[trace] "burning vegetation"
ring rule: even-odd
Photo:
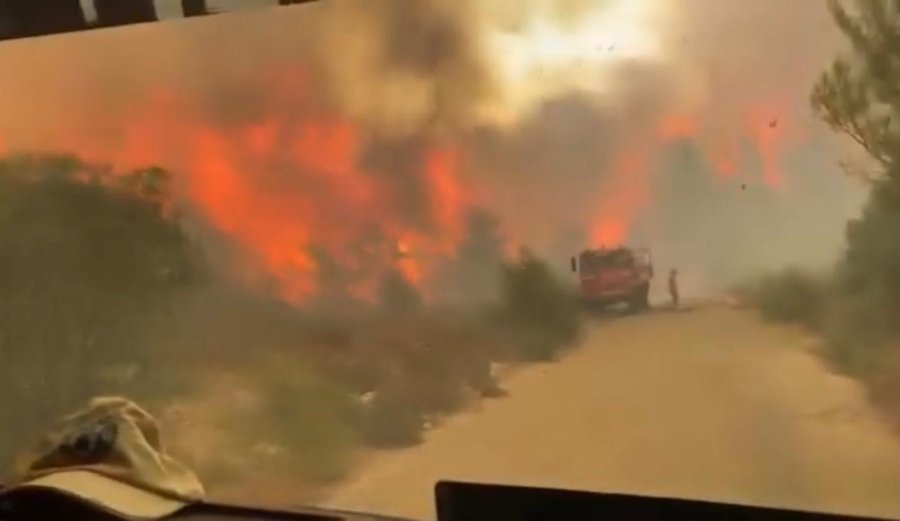
[[[5,360],[17,369],[4,383],[3,422],[17,427],[4,430],[2,458],[8,463],[13,451],[50,420],[90,396],[120,392],[148,403],[171,422],[176,451],[181,449],[216,491],[223,491],[229,476],[244,475],[259,464],[312,484],[340,477],[359,443],[394,446],[418,442],[424,429],[477,396],[492,397],[502,393],[494,373],[496,365],[548,359],[574,341],[580,322],[573,298],[542,263],[524,252],[519,259],[506,259],[490,216],[474,211],[461,241],[440,264],[448,282],[458,280],[459,300],[444,303],[427,297],[397,259],[377,251],[360,259],[372,263],[365,272],[347,271],[351,282],[373,276],[373,291],[356,294],[340,275],[345,266],[332,267],[338,274],[292,271],[291,277],[314,277],[308,293],[285,292],[284,279],[276,279],[272,291],[218,270],[209,261],[208,238],[188,226],[189,215],[172,202],[174,176],[159,168],[117,173],[65,156],[10,156],[0,165],[4,210],[0,231],[3,267],[2,346]],[[189,422],[181,424],[184,409],[205,408],[209,423],[227,431],[203,442],[247,457],[208,460],[188,447],[198,442]],[[331,253],[309,252],[317,270],[331,263]],[[467,294],[467,282],[485,282]],[[283,266],[264,264],[277,275]],[[30,402],[27,411],[12,404]]]

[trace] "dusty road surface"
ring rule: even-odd
[[[711,308],[679,313],[658,313],[592,325],[583,346],[557,363],[528,367],[507,378],[508,397],[486,402],[451,419],[429,434],[425,443],[415,448],[378,454],[330,498],[330,505],[432,520],[432,485],[441,478],[710,499],[881,516],[900,516],[900,443],[867,405],[860,389],[853,382],[829,373],[808,350],[812,342],[800,332],[761,323],[752,313],[724,308]]]

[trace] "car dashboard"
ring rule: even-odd
[[[783,521],[876,521],[875,519],[839,514],[811,512],[690,500],[538,488],[450,482],[436,484],[435,492],[437,521],[594,521],[642,519],[663,521],[674,519],[706,520]],[[0,499],[0,521],[66,520],[71,521],[119,521],[127,519],[57,491],[33,488],[6,493]],[[280,511],[262,508],[198,502],[164,519],[183,521],[414,521],[406,519],[372,514],[309,508],[287,511]]]
[[[78,521],[121,521],[128,518],[87,503],[75,497],[53,490],[33,488],[19,490],[5,495],[0,501],[0,521],[36,521],[55,520]],[[256,507],[205,503],[198,503],[188,507],[164,519],[175,521],[413,521],[399,518],[312,508],[306,508],[283,511]]]

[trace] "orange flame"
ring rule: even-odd
[[[649,182],[648,159],[655,151],[648,149],[632,148],[625,148],[616,159],[610,185],[604,191],[603,202],[600,206],[600,211],[591,230],[591,238],[594,246],[609,247],[620,246],[625,242],[634,219],[642,208],[649,202]]]
[[[431,149],[426,156],[425,170],[430,190],[431,205],[435,212],[435,217],[440,228],[448,232],[447,240],[443,245],[445,251],[453,246],[460,238],[462,230],[464,208],[468,206],[467,194],[458,178],[460,157],[458,149],[453,148]]]
[[[253,270],[274,278],[283,297],[298,303],[316,295],[321,267],[309,248],[323,249],[340,267],[356,273],[347,289],[354,295],[371,297],[382,269],[395,269],[426,292],[436,261],[453,253],[462,238],[465,213],[476,198],[461,174],[467,158],[454,143],[434,142],[421,146],[421,161],[410,184],[422,184],[428,215],[425,223],[410,223],[397,208],[395,194],[364,166],[362,157],[373,140],[354,121],[322,109],[304,69],[291,68],[261,75],[259,90],[266,103],[263,114],[239,124],[223,125],[213,122],[174,91],[156,90],[129,114],[129,125],[117,144],[83,135],[70,135],[69,146],[87,160],[110,161],[121,169],[160,163],[176,172],[179,192],[210,222],[244,251]],[[749,105],[733,127],[722,133],[705,114],[677,113],[664,115],[643,135],[626,140],[613,162],[612,173],[599,188],[597,211],[590,216],[589,231],[594,245],[614,246],[629,241],[636,220],[653,200],[652,184],[656,161],[668,143],[689,138],[697,143],[719,181],[732,182],[747,175],[742,156],[745,144],[760,158],[762,182],[773,189],[786,190],[789,184],[781,159],[801,135],[795,123],[779,101],[764,100]],[[378,246],[365,245],[365,237],[382,236]],[[514,243],[505,243],[509,254]]]
[[[738,164],[739,160],[739,146],[732,141],[723,138],[716,147],[707,152],[708,156],[713,168],[713,172],[720,178],[725,180],[737,177],[739,170]]]
[[[310,207],[290,198],[263,192],[249,182],[246,173],[237,167],[237,159],[232,144],[212,130],[200,130],[194,138],[192,160],[188,167],[187,185],[191,200],[201,208],[212,223],[242,246],[256,255],[263,264],[279,281],[283,296],[295,302],[309,296],[314,290],[312,279],[308,275],[314,271],[316,266],[306,250],[312,235],[308,221],[303,217]]]
[[[239,125],[224,126],[213,123],[171,91],[158,90],[132,112],[128,127],[117,147],[77,135],[70,143],[74,151],[86,159],[110,162],[122,170],[159,163],[175,171],[178,193],[245,253],[253,272],[261,271],[276,281],[281,295],[291,302],[303,302],[316,294],[319,267],[310,247],[326,252],[342,268],[356,273],[347,292],[371,298],[384,269],[397,269],[412,283],[425,290],[437,256],[451,255],[461,237],[463,217],[472,197],[460,177],[461,155],[457,147],[447,143],[422,145],[422,161],[411,183],[421,182],[429,214],[427,224],[407,222],[395,204],[396,196],[361,165],[361,155],[370,141],[351,120],[318,109],[303,70],[292,69],[262,76],[262,93],[270,106],[262,116]],[[361,246],[375,231],[383,237],[380,247]]]
[[[745,111],[743,120],[731,134],[719,132],[698,116],[680,113],[668,114],[659,119],[652,133],[626,143],[614,161],[612,179],[600,192],[599,211],[591,223],[591,240],[597,246],[616,246],[628,241],[635,221],[652,198],[650,181],[655,160],[668,143],[691,138],[699,145],[714,174],[722,181],[736,179],[741,173],[740,142],[748,142],[761,163],[761,181],[772,190],[787,191],[788,181],[783,169],[783,157],[788,148],[804,139],[804,132],[795,123],[791,113],[784,109],[785,104],[772,100],[749,105]]]
[[[787,141],[786,126],[788,122],[778,117],[779,111],[776,106],[753,106],[748,112],[746,126],[761,161],[763,180],[766,185],[774,189],[782,190],[787,188],[787,180],[782,168],[782,159]]]
[[[684,114],[674,114],[663,117],[660,121],[657,128],[657,134],[659,138],[665,141],[672,141],[680,139],[689,138],[697,135],[698,131],[697,123],[691,116]]]

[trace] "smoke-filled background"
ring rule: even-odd
[[[565,270],[567,257],[584,247],[624,243],[651,247],[659,269],[680,268],[684,293],[711,293],[757,271],[787,263],[827,267],[839,252],[844,222],[856,212],[863,192],[836,166],[846,151],[812,120],[807,99],[811,83],[838,49],[840,42],[823,2],[656,0],[339,0],[305,6],[11,42],[0,50],[0,142],[4,150],[66,151],[123,168],[156,163],[175,172],[179,199],[228,252],[228,272],[274,284],[285,298],[299,301],[328,292],[364,297],[374,294],[377,274],[390,267],[434,298],[475,290],[453,282],[479,280],[459,257],[465,252],[491,260],[525,244]]]

